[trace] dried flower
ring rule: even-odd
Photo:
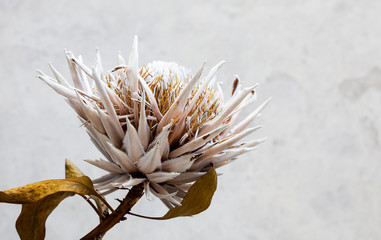
[[[204,65],[193,77],[189,70],[174,63],[157,61],[140,68],[138,64],[138,43],[135,37],[128,64],[119,55],[119,65],[110,71],[103,71],[99,50],[97,52],[95,66],[91,69],[84,64],[81,57],[76,58],[71,52],[65,51],[75,87],[70,85],[54,67],[50,66],[55,78],[50,77],[39,71],[39,77],[67,100],[76,112],[86,128],[91,140],[107,160],[85,160],[109,173],[93,181],[97,190],[105,195],[117,190],[143,183],[147,197],[151,193],[162,200],[167,207],[172,208],[179,205],[192,183],[212,167],[217,168],[229,163],[239,155],[254,149],[263,139],[240,143],[239,141],[261,127],[247,128],[251,121],[258,116],[269,100],[265,102],[242,121],[238,123],[237,118],[240,111],[256,99],[255,85],[240,90],[238,77],[233,81],[232,96],[225,104],[220,88],[214,88],[215,76],[223,61],[214,66],[207,75],[200,80]]]

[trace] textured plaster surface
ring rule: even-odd
[[[174,61],[196,70],[205,59],[209,68],[222,59],[228,60],[217,77],[224,83],[224,92],[228,95],[234,74],[238,74],[246,87],[259,81],[262,85],[258,90],[258,103],[272,96],[273,100],[256,124],[265,126],[251,138],[269,136],[269,140],[253,152],[245,155],[232,164],[220,169],[219,186],[209,210],[197,216],[166,221],[154,221],[130,217],[109,232],[105,239],[233,239],[290,240],[381,239],[381,41],[381,2],[377,0],[356,1],[352,0],[312,1],[291,0],[257,1],[22,1],[0,1],[0,189],[6,189],[45,179],[62,178],[64,159],[69,158],[92,178],[103,173],[81,160],[100,158],[100,153],[93,147],[75,114],[61,97],[35,77],[35,67],[49,73],[47,62],[51,62],[69,79],[69,74],[63,53],[64,47],[82,55],[86,63],[93,65],[96,46],[100,48],[105,68],[110,69],[116,62],[119,49],[127,59],[134,34],[139,35],[140,64],[156,60]],[[78,196],[64,201],[47,220],[47,239],[78,239],[99,221],[91,208]],[[20,210],[20,206],[0,204],[0,239],[18,239],[14,224]],[[158,216],[165,210],[159,201],[144,201],[134,208],[134,212]],[[250,113],[258,104],[245,109],[245,114]]]

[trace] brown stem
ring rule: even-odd
[[[80,240],[101,240],[108,230],[112,229],[111,228],[122,220],[124,220],[124,217],[137,202],[143,195],[144,187],[143,183],[133,187],[128,193],[124,199],[114,212],[107,216],[101,223],[85,236]]]

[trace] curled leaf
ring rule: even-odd
[[[92,181],[86,175],[81,177],[74,178],[68,179],[60,179],[48,180],[30,184],[24,186],[11,189],[3,191],[0,191],[0,202],[10,203],[17,204],[21,204],[32,203],[40,200],[52,194],[59,192],[66,192],[73,193],[81,195],[98,195],[93,187]]]
[[[215,169],[212,169],[202,176],[191,186],[183,200],[182,199],[181,205],[174,208],[168,211],[164,216],[159,218],[164,220],[182,216],[190,216],[198,214],[206,210],[209,206],[217,186],[217,175]]]
[[[85,174],[76,166],[69,160],[67,159],[65,159],[65,178],[67,179],[72,178],[85,176]]]
[[[35,183],[24,186],[3,191],[0,191],[0,202],[18,204],[22,204],[22,210],[16,222],[16,228],[21,240],[43,240],[45,237],[45,223],[48,217],[51,213],[59,204],[63,200],[68,197],[76,194],[85,195],[98,195],[94,189],[91,180],[86,176],[72,163],[66,159],[65,170],[66,179],[49,180]]]
[[[22,209],[20,214],[16,222],[16,229],[19,235],[21,240],[41,240],[45,238],[45,223],[48,217],[54,209],[58,206],[61,201],[70,196],[74,196],[74,193],[63,192],[59,192],[48,196],[36,202],[25,204],[22,205]]]

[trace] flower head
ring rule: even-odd
[[[119,64],[110,71],[103,71],[100,55],[97,50],[95,67],[89,68],[84,64],[81,57],[76,58],[71,52],[65,51],[74,85],[72,87],[55,68],[51,66],[55,79],[50,77],[39,71],[39,77],[57,92],[66,98],[75,111],[86,128],[91,140],[103,155],[106,160],[85,160],[109,173],[93,181],[97,190],[105,195],[121,188],[128,188],[138,184],[144,183],[146,195],[151,193],[162,200],[169,209],[179,205],[192,183],[212,167],[218,168],[232,161],[239,155],[251,150],[265,139],[239,143],[242,139],[261,127],[247,128],[253,119],[257,117],[268,102],[265,102],[242,121],[238,122],[237,117],[240,111],[256,99],[255,85],[240,90],[238,77],[233,81],[232,97],[224,104],[222,92],[214,86],[217,70],[223,65],[223,61],[215,66],[202,78],[203,67],[193,76],[190,70],[175,63],[156,61],[139,68],[138,61],[137,37],[135,37],[128,64],[119,55]]]

